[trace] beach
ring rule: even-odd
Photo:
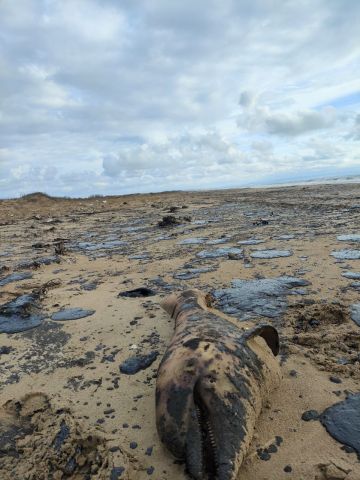
[[[2,479],[89,478],[179,480],[188,479],[181,461],[176,461],[159,441],[155,423],[155,390],[157,369],[174,330],[173,321],[160,306],[161,299],[173,292],[195,288],[212,295],[215,307],[235,321],[268,322],[279,331],[282,382],[264,406],[257,422],[251,446],[237,478],[244,480],[355,480],[360,478],[359,452],[350,445],[336,440],[326,429],[321,416],[326,409],[360,392],[360,183],[334,184],[266,188],[162,193],[70,199],[34,194],[17,199],[0,201],[0,406],[0,466]],[[71,442],[73,447],[81,442],[82,453],[77,452],[71,464],[56,463],[52,449],[61,451],[62,443]],[[124,373],[124,363],[131,357],[147,357],[147,365],[134,373]],[[26,407],[31,413],[31,425],[23,426]],[[27,309],[25,317],[21,318],[21,300]],[[8,426],[19,423],[18,431]],[[231,288],[231,298],[223,294]],[[16,411],[16,402],[23,406]]]

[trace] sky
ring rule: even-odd
[[[36,191],[55,195],[78,196],[151,192],[167,190],[237,187],[264,183],[360,173],[360,0],[40,0],[0,0],[0,198],[13,197]]]

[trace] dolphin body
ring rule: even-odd
[[[281,377],[279,363],[275,357],[279,350],[279,339],[277,331],[272,326],[264,324],[256,325],[242,322],[238,325],[234,319],[226,318],[222,313],[210,308],[212,298],[194,289],[171,295],[163,301],[162,306],[175,321],[175,332],[159,366],[156,388],[156,422],[160,439],[176,458],[185,461],[187,473],[195,480],[232,480],[236,478],[252,438],[256,421],[263,405],[273,388],[279,385]]]

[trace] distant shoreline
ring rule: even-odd
[[[295,182],[276,183],[264,185],[265,184],[261,184],[247,187],[248,188],[269,188],[291,186],[303,186],[310,185],[339,184],[360,183],[360,174],[355,176],[338,177],[332,178],[316,179],[312,179]]]
[[[84,196],[58,195],[52,195],[45,192],[36,192],[22,193],[15,197],[0,197],[0,201],[9,200],[30,199],[33,197],[52,199],[85,200],[92,199],[104,199],[114,197],[126,197],[138,195],[155,195],[184,192],[182,193],[230,190],[261,189],[306,186],[327,185],[355,184],[360,183],[360,175],[349,175],[342,177],[332,177],[312,179],[297,181],[289,181],[270,183],[265,184],[261,183],[257,184],[250,184],[239,186],[233,186],[213,187],[197,189],[179,189],[158,191],[146,192],[120,193],[115,193],[103,194],[97,193]]]

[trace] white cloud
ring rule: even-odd
[[[332,127],[335,123],[336,117],[335,109],[330,107],[319,111],[313,111],[309,110],[286,113],[276,113],[270,114],[265,118],[265,122],[268,132],[272,134],[285,135],[299,135],[316,130]]]
[[[40,189],[46,187],[49,192],[102,190],[147,187],[179,188],[191,184],[211,185],[234,177],[234,165],[240,164],[244,173],[248,165],[258,165],[248,174],[260,179],[261,172],[272,172],[281,166],[294,175],[307,139],[315,134],[319,137],[330,135],[347,156],[345,161],[356,166],[356,142],[360,136],[355,119],[360,103],[346,107],[346,116],[341,103],[331,108],[333,99],[350,95],[359,89],[360,63],[359,1],[349,0],[346,7],[334,0],[287,2],[251,0],[205,0],[174,2],[166,0],[75,0],[1,0],[0,5],[0,142],[3,152],[0,156],[0,196],[17,194],[20,189]],[[60,174],[48,177],[47,182],[32,172],[54,166]],[[171,172],[171,163],[182,161],[185,174],[183,178]],[[319,167],[327,168],[331,158],[317,156]],[[303,158],[312,157],[307,150]]]
[[[330,106],[317,110],[312,109],[300,110],[294,109],[294,101],[290,98],[285,104],[286,110],[283,102],[280,108],[272,108],[265,104],[261,103],[261,95],[256,99],[255,95],[248,92],[242,92],[239,104],[243,107],[242,111],[237,120],[238,126],[251,132],[257,132],[287,136],[295,136],[310,133],[315,130],[326,129],[334,126],[337,119],[337,113],[335,108]]]
[[[185,134],[178,137],[172,137],[161,143],[150,143],[124,148],[119,152],[103,156],[103,168],[104,174],[110,177],[116,177],[120,175],[131,175],[135,172],[146,173],[156,172],[161,175],[169,175],[176,170],[179,176],[188,174],[192,172],[201,171],[201,175],[206,177],[206,172],[217,170],[226,170],[242,163],[246,164],[247,157],[238,146],[228,141],[215,132],[211,132],[200,135]]]

